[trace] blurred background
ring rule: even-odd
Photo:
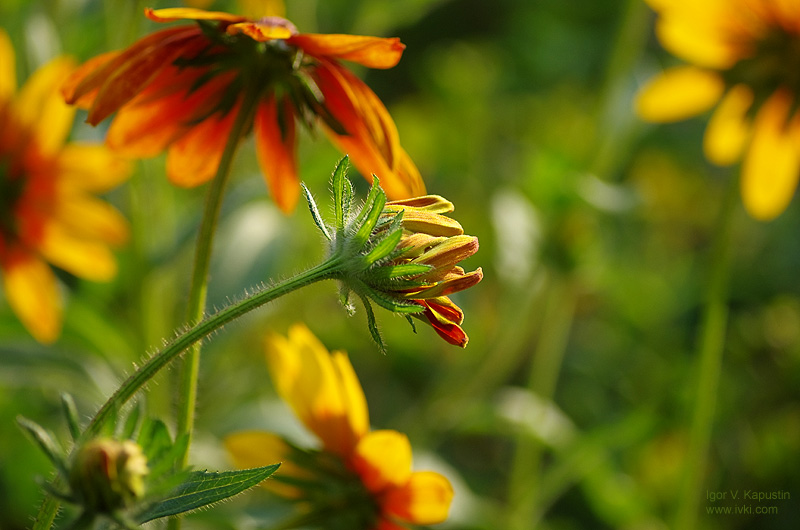
[[[316,284],[246,316],[217,334],[203,351],[197,438],[191,459],[199,468],[230,469],[219,440],[233,430],[260,428],[302,436],[298,423],[274,394],[262,355],[265,330],[284,333],[293,322],[304,321],[329,349],[347,350],[365,389],[373,427],[397,429],[410,435],[417,468],[441,470],[455,484],[456,496],[446,529],[667,529],[677,507],[696,377],[696,340],[719,210],[738,169],[711,167],[701,153],[704,119],[663,126],[644,125],[632,112],[632,100],[641,83],[675,60],[661,49],[653,35],[651,10],[640,0],[286,0],[287,17],[303,32],[398,36],[408,46],[398,67],[385,71],[356,70],[385,102],[397,124],[403,144],[420,169],[430,192],[444,195],[456,205],[455,218],[481,242],[481,250],[464,264],[468,270],[483,266],[484,282],[453,297],[465,312],[470,343],[464,351],[445,344],[424,324],[413,334],[405,320],[380,309],[377,316],[390,351],[382,356],[371,340],[361,305],[352,318],[339,306],[334,283]],[[82,417],[88,419],[138,361],[181,327],[204,189],[179,190],[166,183],[163,156],[137,163],[134,178],[107,196],[132,222],[132,241],[119,252],[120,274],[111,284],[96,284],[59,273],[68,306],[63,335],[53,347],[41,347],[29,336],[0,296],[0,529],[14,530],[28,527],[41,499],[36,477],[49,477],[52,467],[14,423],[20,413],[67,439],[59,401],[61,391],[73,394]],[[794,529],[800,519],[800,206],[796,200],[775,222],[759,223],[745,216],[737,198],[728,328],[709,460],[700,495],[698,527],[705,529]],[[270,201],[249,140],[238,156],[225,204],[212,269],[209,304],[219,307],[248,288],[295,273],[323,258],[320,237],[304,207],[285,217]],[[173,7],[179,2],[106,0],[2,0],[0,18],[15,47],[20,83],[40,64],[62,52],[82,60],[129,43],[158,26],[142,16],[143,7]],[[266,491],[258,490],[188,518],[187,528],[265,528],[281,513]],[[327,212],[329,175],[340,155],[322,136],[303,135],[300,147],[302,177]],[[705,491],[786,491],[792,498],[761,504],[777,506],[777,514],[708,515]],[[143,396],[150,414],[172,421],[171,393],[178,370],[161,374]],[[72,138],[102,140],[107,123],[91,129],[79,112]],[[243,9],[236,1],[205,3],[233,13]],[[363,179],[353,179],[362,197],[367,187]]]

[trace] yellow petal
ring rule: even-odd
[[[235,467],[241,469],[246,469],[271,465],[281,462],[281,466],[274,477],[282,476],[293,477],[302,476],[303,472],[288,460],[291,449],[279,436],[269,433],[257,431],[243,431],[226,436],[223,443],[226,450],[230,455]],[[261,483],[262,486],[279,495],[291,498],[299,497],[302,491],[279,480],[271,479]]]
[[[436,472],[425,471],[412,473],[407,482],[399,488],[389,491],[383,505],[385,512],[403,521],[420,525],[436,524],[445,521],[447,518],[454,493],[452,486],[447,478]]]
[[[38,341],[44,343],[53,343],[60,333],[62,318],[62,304],[54,274],[44,261],[30,255],[18,255],[2,264],[2,276],[5,295],[12,309],[25,326]]]
[[[20,91],[18,98],[18,110],[20,118],[27,125],[32,128],[42,150],[48,154],[53,153],[62,147],[72,126],[75,109],[65,103],[60,91],[60,86],[74,68],[73,60],[65,57],[61,57],[53,60],[36,71],[27,81]]]
[[[656,33],[663,46],[672,53],[695,65],[711,68],[722,69],[732,66],[742,52],[737,46],[740,34],[732,32],[750,31],[755,28],[746,17],[745,8],[741,6],[731,6],[729,0],[705,0],[696,2],[681,0],[647,0],[651,7],[660,14],[656,24]]]
[[[288,339],[273,334],[267,337],[267,360],[277,392],[292,408],[300,420],[318,436],[327,450],[342,455],[349,454],[364,431],[364,425],[368,423],[366,404],[358,405],[362,398],[356,396],[361,390],[352,368],[345,368],[342,359],[338,360],[335,367],[331,356],[318,339],[302,323],[290,327]]]
[[[11,98],[15,92],[16,88],[16,78],[15,59],[13,47],[7,34],[0,28],[0,100],[6,100]]]
[[[722,96],[724,89],[724,82],[720,76],[710,71],[688,66],[668,69],[653,79],[640,90],[635,101],[636,112],[645,120],[656,122],[668,122],[679,121],[703,113],[712,107]]]
[[[58,156],[58,160],[62,183],[80,190],[101,193],[111,190],[129,177],[132,169],[131,163],[115,155],[103,145],[68,143],[61,151]]]
[[[724,166],[732,164],[740,158],[750,132],[750,121],[746,115],[752,104],[753,96],[751,89],[744,85],[737,85],[728,92],[712,115],[707,126],[704,137],[704,151],[708,159],[715,164]]]
[[[90,240],[102,241],[111,245],[120,245],[127,241],[128,235],[128,225],[121,213],[109,204],[92,196],[78,193],[64,193],[57,203],[55,217],[58,223],[71,233],[78,237]]]
[[[753,125],[753,137],[742,168],[741,188],[744,205],[750,215],[756,219],[764,221],[773,219],[785,210],[792,198],[797,184],[800,167],[800,149],[797,144],[800,139],[800,130],[797,122],[788,123],[788,114],[792,104],[792,96],[786,92],[775,92],[759,110]]]
[[[117,272],[116,260],[109,248],[104,244],[76,236],[56,222],[51,222],[45,227],[39,250],[46,259],[53,264],[79,277],[95,281],[106,281],[111,279]]]
[[[159,9],[145,8],[145,15],[150,19],[156,22],[170,22],[180,20],[206,20],[230,22],[234,23],[246,20],[246,18],[241,16],[230,14],[225,12],[209,11],[193,8],[169,8]]]
[[[359,441],[351,458],[350,464],[359,475],[367,489],[375,493],[381,492],[387,488],[403,485],[411,476],[412,452],[410,444],[406,435],[392,430],[379,430],[368,433]]]
[[[369,431],[369,424],[368,407],[364,393],[353,367],[347,355],[343,352],[337,351],[332,354],[332,363],[337,374],[343,406],[351,430],[359,439]]]

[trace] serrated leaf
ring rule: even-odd
[[[57,446],[51,433],[36,423],[21,416],[17,416],[17,423],[24,431],[28,433],[33,440],[42,450],[61,473],[65,476],[68,475],[63,455],[63,451]]]
[[[73,441],[77,441],[80,438],[81,432],[80,424],[75,403],[71,395],[67,393],[62,393],[61,398],[62,407],[68,426],[69,431]]]
[[[327,240],[331,241],[331,236],[324,223],[311,193],[305,185],[305,184],[301,182],[301,186],[308,205],[309,210],[315,223]]]
[[[353,191],[352,185],[347,177],[347,173],[349,168],[349,158],[346,154],[338,163],[333,173],[332,180],[333,195],[334,201],[335,228],[338,232],[344,228],[345,222],[348,217],[354,192]]]
[[[156,519],[188,512],[221,501],[238,494],[258,484],[278,470],[280,463],[268,466],[250,469],[221,472],[212,472],[202,471],[192,472],[184,482],[170,493],[167,497],[151,506],[136,518],[137,522],[141,524]]]

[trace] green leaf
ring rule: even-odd
[[[76,407],[74,400],[70,394],[66,393],[62,393],[61,398],[62,406],[67,422],[69,431],[73,441],[77,441],[81,434],[81,430]]]
[[[331,236],[326,227],[319,212],[318,208],[310,192],[303,182],[301,186],[309,208],[310,212],[315,223],[327,240],[331,241]]]
[[[337,232],[343,230],[346,221],[349,216],[352,199],[354,194],[352,185],[347,177],[347,173],[349,168],[349,158],[346,154],[338,163],[333,173],[332,179],[333,197],[334,198],[335,228]]]
[[[48,457],[65,478],[68,474],[65,461],[64,462],[63,450],[57,446],[51,433],[36,423],[21,416],[17,416],[17,424],[32,438]]]
[[[149,464],[157,463],[164,455],[168,454],[174,444],[168,429],[162,420],[147,418],[143,424],[137,442],[141,446]]]
[[[238,494],[258,484],[273,474],[280,464],[250,469],[221,472],[212,472],[202,471],[192,472],[186,480],[165,498],[152,505],[144,512],[138,515],[136,521],[140,524],[156,519],[188,512],[223,500]]]

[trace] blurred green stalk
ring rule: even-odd
[[[554,273],[548,285],[548,295],[539,336],[532,359],[528,383],[528,388],[545,403],[552,403],[574,317],[576,298],[575,288],[570,277]],[[528,530],[535,527],[544,514],[539,487],[542,474],[541,462],[545,447],[544,441],[534,438],[531,432],[523,430],[517,436],[509,486],[509,518],[507,527],[511,530]]]
[[[705,304],[698,341],[697,387],[695,392],[687,455],[677,502],[674,529],[691,530],[695,528],[700,501],[702,497],[702,486],[707,466],[707,456],[709,452],[727,327],[728,315],[727,301],[730,272],[734,213],[738,198],[738,180],[732,178],[722,206],[714,243],[711,251],[710,276],[706,291]]]

